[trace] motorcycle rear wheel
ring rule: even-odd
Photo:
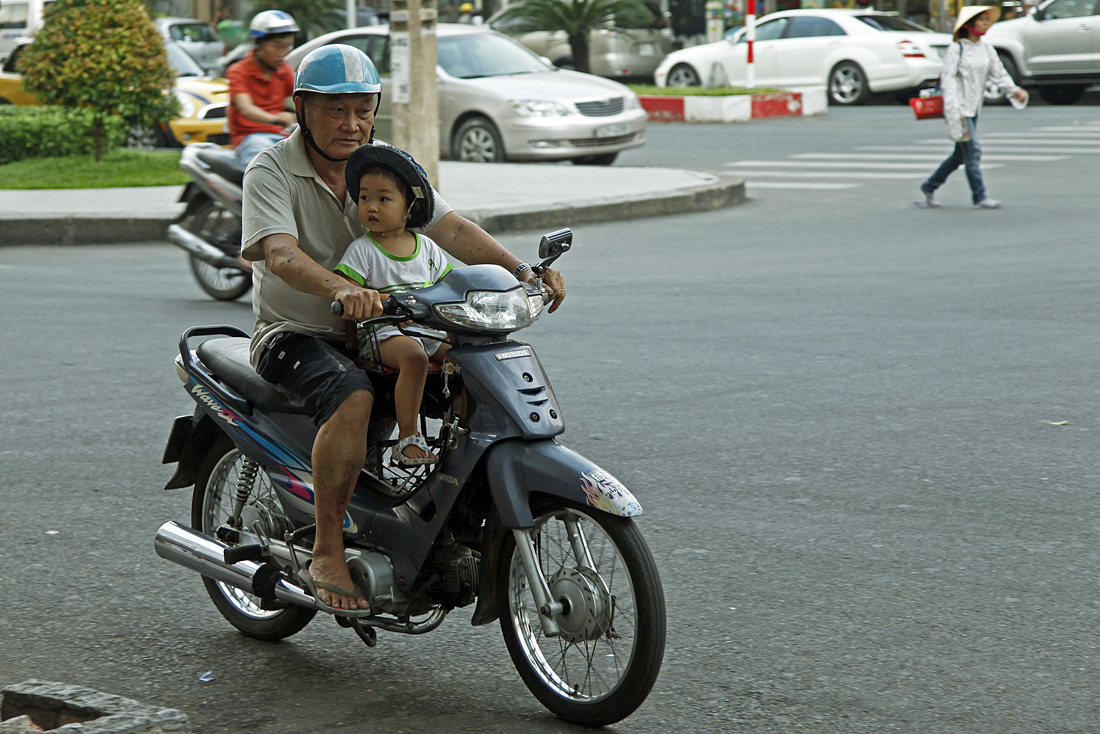
[[[230,516],[243,456],[227,437],[221,436],[213,445],[202,462],[192,498],[191,521],[193,528],[213,537],[217,529]],[[202,580],[215,606],[225,618],[247,636],[264,640],[279,640],[297,633],[315,617],[316,611],[298,607],[291,607],[279,610],[266,610],[260,607],[260,598],[244,590],[204,576]],[[257,474],[245,511],[249,517],[262,519],[270,536],[281,537],[286,521],[269,479],[261,469]]]
[[[561,719],[593,728],[618,722],[633,713],[647,697],[659,673],[665,645],[666,619],[664,596],[654,560],[634,521],[570,503],[560,498],[548,498],[533,505],[535,546],[538,562],[556,600],[570,599],[569,611],[557,618],[563,634],[555,639],[544,636],[537,608],[513,538],[506,541],[497,583],[502,632],[511,657],[525,684],[542,704]],[[565,523],[577,519],[595,569],[578,559]]]
[[[217,206],[213,201],[207,200],[200,205],[184,224],[187,230],[230,255],[237,256],[241,241],[241,221],[234,214]],[[248,292],[252,285],[251,275],[236,268],[220,268],[190,254],[189,259],[192,272],[201,289],[216,300],[235,300]]]

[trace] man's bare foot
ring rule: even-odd
[[[315,556],[309,565],[309,574],[322,602],[334,608],[352,610],[369,609],[369,603],[358,591],[342,556],[335,559]]]

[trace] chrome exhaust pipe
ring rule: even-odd
[[[242,270],[237,259],[228,255],[178,224],[173,224],[168,227],[167,237],[169,241],[194,256],[218,268],[230,268],[238,270]]]
[[[172,520],[163,524],[156,533],[154,544],[157,555],[213,579],[244,590],[263,598],[276,600],[311,609],[318,609],[316,601],[309,592],[289,583],[286,576],[269,564],[261,564],[253,561],[225,562],[225,551],[230,548],[216,539],[180,525]]]

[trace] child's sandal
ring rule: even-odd
[[[421,434],[417,433],[399,440],[395,446],[392,453],[392,458],[395,463],[402,466],[417,466],[431,464],[438,462],[438,458],[431,455],[431,452],[424,438]],[[404,450],[411,445],[419,448],[429,456],[421,457],[408,457],[404,454]]]

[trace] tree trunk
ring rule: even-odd
[[[573,56],[573,62],[575,69],[582,72],[589,73],[589,58],[588,39],[586,33],[572,34],[569,34],[569,41]]]
[[[95,160],[97,163],[101,161],[102,155],[103,121],[102,116],[97,114],[93,118],[93,133]]]

